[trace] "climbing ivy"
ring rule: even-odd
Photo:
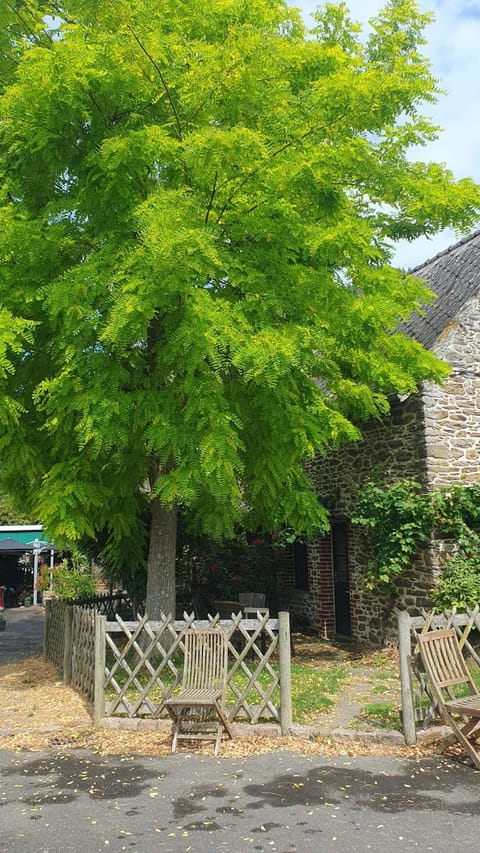
[[[419,482],[412,480],[403,480],[393,484],[377,483],[370,480],[359,489],[353,520],[367,531],[372,557],[367,566],[364,583],[366,588],[388,595],[396,591],[400,577],[412,561],[419,548],[433,533],[439,538],[453,539],[458,544],[448,562],[438,586],[432,593],[434,603],[441,606],[464,606],[479,603],[480,596],[480,484],[466,486],[458,484],[427,493]]]
[[[368,537],[372,552],[372,557],[367,566],[364,582],[366,588],[390,595],[396,590],[399,578],[411,562],[420,545],[428,539],[434,527],[435,513],[430,496],[423,491],[420,483],[412,480],[403,480],[390,485],[369,481],[359,490],[353,522],[362,526],[368,531]]]

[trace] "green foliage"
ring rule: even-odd
[[[352,521],[365,528],[373,554],[365,576],[366,588],[385,594],[394,593],[401,575],[410,564],[419,548],[433,533],[440,538],[456,540],[455,552],[447,561],[438,585],[431,594],[434,605],[448,608],[473,606],[480,601],[480,486],[476,484],[466,486],[458,484],[429,493],[424,492],[420,483],[407,480],[388,485],[368,481],[359,491]]]
[[[432,592],[432,600],[435,606],[449,609],[455,606],[460,609],[467,607],[472,608],[480,602],[480,484],[475,484],[468,487],[457,485],[434,494],[433,499],[436,515],[436,525],[439,535],[456,541],[456,545],[452,554],[447,560],[438,583]]]
[[[179,593],[189,597],[193,591],[202,596],[206,605],[212,603],[214,599],[229,600],[238,600],[238,594],[244,592],[264,592],[269,602],[273,601],[276,588],[276,570],[279,556],[271,542],[260,536],[247,537],[244,533],[239,533],[235,539],[219,543],[205,537],[188,542],[177,559],[177,578],[181,581],[177,588]]]
[[[405,480],[389,485],[367,482],[359,491],[354,514],[352,521],[366,529],[373,555],[365,574],[365,587],[386,594],[392,593],[396,590],[399,578],[411,562],[420,545],[427,540],[433,529],[435,516],[430,496],[424,493],[420,484],[414,481]]]
[[[80,557],[75,557],[71,563],[65,559],[51,569],[44,564],[40,570],[37,584],[37,588],[41,591],[49,589],[62,600],[71,601],[95,596],[96,592],[95,580],[90,569]]]
[[[436,521],[436,526],[439,536],[447,538],[460,538],[469,530],[480,533],[480,484],[474,484],[469,486],[456,485],[440,490],[434,494],[433,499]]]
[[[122,536],[112,537],[107,529],[100,530],[96,533],[95,538],[83,537],[79,544],[79,550],[86,555],[90,563],[94,563],[100,567],[102,576],[113,588],[126,590],[135,614],[143,612],[146,595],[146,552],[148,545],[144,518],[144,523],[139,525],[136,539],[129,536]]]
[[[432,354],[393,329],[431,296],[423,283],[390,265],[395,240],[433,234],[446,226],[468,231],[479,215],[480,192],[470,180],[455,181],[445,167],[413,161],[409,149],[435,137],[436,129],[423,113],[439,92],[421,51],[427,19],[410,0],[392,0],[376,18],[364,38],[341,4],[321,7],[310,35],[297,12],[278,0],[254,0],[240,5],[230,0],[101,0],[12,0],[0,15],[5,82],[0,105],[0,439],[2,489],[42,520],[59,544],[107,530],[107,550],[141,566],[149,537],[143,518],[154,500],[187,511],[196,529],[216,538],[231,538],[240,522],[248,529],[314,531],[327,524],[327,514],[314,495],[303,464],[314,455],[359,437],[354,422],[386,411],[390,392],[414,392],[422,379],[440,380],[448,370]],[[173,557],[160,567],[166,579],[173,570]],[[148,571],[158,570],[158,556],[151,552]],[[44,26],[55,20],[55,38]]]
[[[36,0],[6,0],[0,6],[0,94],[8,83],[12,81],[18,63],[23,53],[29,45],[48,46],[52,37],[47,24],[43,17],[46,7],[52,5]]]
[[[432,591],[431,596],[433,604],[437,607],[444,609],[450,609],[455,606],[460,610],[474,607],[480,603],[480,536],[473,532],[461,535],[456,551],[449,558],[443,570],[437,586]]]
[[[31,522],[31,519],[26,518],[12,507],[8,496],[4,495],[0,495],[0,524],[4,525],[23,524],[27,524]]]

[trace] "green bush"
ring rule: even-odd
[[[432,501],[435,512],[435,526],[440,536],[457,539],[470,530],[480,534],[480,483],[467,486],[457,484],[442,489],[432,495]]]
[[[450,609],[454,606],[460,609],[471,608],[480,603],[480,536],[471,532],[460,537],[457,551],[447,562],[437,586],[432,592],[431,596],[433,604],[437,607]]]
[[[41,566],[37,587],[41,592],[51,588],[52,593],[63,600],[70,601],[96,596],[96,585],[95,580],[88,565],[83,565],[81,559],[74,559],[71,566],[66,559],[51,569],[47,566]]]
[[[419,481],[403,480],[392,484],[370,481],[359,487],[353,522],[364,527],[372,553],[364,578],[365,588],[389,595],[395,592],[401,575],[411,564],[418,550],[433,534],[440,538],[448,537],[458,541],[458,551],[448,562],[438,586],[431,598],[438,607],[465,607],[480,603],[480,578],[478,566],[480,551],[480,484],[469,485],[455,484],[431,493],[426,493]]]
[[[179,596],[191,594],[192,588],[202,593],[207,600],[219,599],[238,600],[238,593],[253,591],[264,592],[270,601],[276,588],[276,573],[278,562],[278,553],[269,540],[259,535],[248,536],[241,532],[234,541],[216,542],[206,537],[194,539],[183,547],[180,556],[177,560],[177,592]]]

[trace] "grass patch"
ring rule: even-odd
[[[366,724],[377,728],[394,729],[400,729],[401,725],[399,707],[391,703],[383,702],[365,704],[355,723],[355,728],[360,728]]]
[[[348,676],[348,670],[343,666],[321,667],[310,662],[293,663],[291,667],[292,707],[293,721],[299,723],[309,723],[314,721],[318,715],[329,711],[334,704],[334,698]],[[237,701],[237,691],[243,691],[248,683],[248,675],[240,668],[236,671],[233,681],[233,686],[228,687],[226,699],[227,705],[235,705]],[[272,674],[265,668],[258,678],[258,684],[264,693],[268,692],[272,684]],[[163,691],[160,684],[154,683],[149,690],[148,699],[154,703],[160,703],[163,698]],[[165,666],[158,676],[166,689],[174,683],[175,679],[169,667]],[[128,679],[128,672],[120,666],[115,673],[115,682],[119,687],[124,686]],[[143,689],[152,677],[143,666],[136,676],[136,680]],[[245,701],[252,705],[258,705],[261,697],[254,687],[246,693]],[[126,694],[127,701],[135,702],[138,696],[138,687],[131,683]],[[280,702],[280,690],[277,686],[270,697],[272,704],[278,706]],[[115,699],[116,694],[115,690],[111,684],[106,693],[107,702]],[[173,659],[174,666],[180,673],[183,661],[180,655]],[[274,673],[278,676],[279,668],[277,660],[272,660],[270,665]],[[133,671],[137,661],[133,652],[128,662]],[[256,665],[254,661],[246,661],[252,672]],[[113,658],[109,655],[107,665],[110,669],[113,664]],[[161,659],[151,661],[154,667]]]
[[[293,664],[291,670],[293,720],[298,723],[310,723],[316,718],[318,714],[328,712],[334,704],[334,697],[338,692],[347,677],[347,670],[343,667],[338,667],[321,670],[313,667]]]
[[[379,671],[375,673],[375,681],[386,681],[394,679],[398,679],[398,669],[388,668],[390,669],[379,669]]]
[[[389,692],[390,687],[389,689],[388,685],[383,684],[379,684],[374,687],[371,692],[376,695],[381,695]]]

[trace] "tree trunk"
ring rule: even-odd
[[[150,620],[156,621],[160,619],[162,614],[175,616],[175,570],[176,548],[177,518],[177,506],[169,509],[162,507],[158,499],[153,499],[151,507],[151,517],[150,540],[147,569],[146,613]]]

